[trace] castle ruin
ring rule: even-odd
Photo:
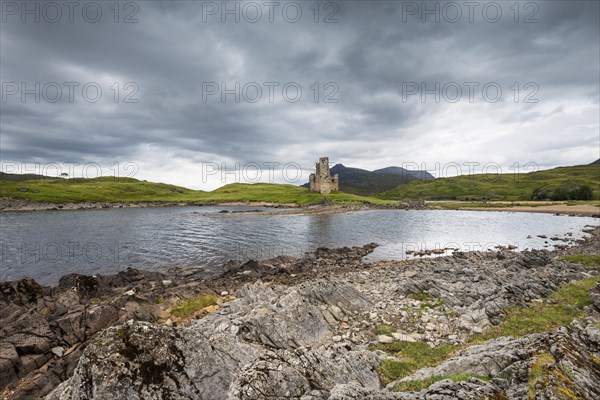
[[[339,191],[339,177],[337,173],[333,178],[330,174],[329,163],[328,157],[321,157],[316,165],[316,173],[310,174],[309,181],[309,190],[312,192],[317,192],[323,194],[328,194],[334,191]]]

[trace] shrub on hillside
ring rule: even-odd
[[[592,188],[588,185],[581,185],[576,187],[570,188],[561,187],[553,189],[554,190],[539,188],[534,189],[531,196],[533,200],[550,200],[554,201],[569,200],[591,200],[593,195]]]

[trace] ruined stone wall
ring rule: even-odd
[[[315,192],[326,194],[339,190],[339,179],[338,175],[331,177],[329,169],[329,162],[327,157],[321,157],[316,165],[316,169],[315,173],[310,175],[309,180],[309,190]]]
[[[314,192],[318,192],[316,179],[316,175],[314,174],[310,174],[309,179],[309,191]]]

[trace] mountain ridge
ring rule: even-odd
[[[372,172],[379,173],[398,175],[409,175],[421,180],[432,180],[436,178],[427,171],[423,170],[409,170],[402,167],[395,166],[392,166],[372,171]]]
[[[394,166],[372,171],[351,167],[339,163],[330,168],[331,175],[339,174],[339,178],[340,186],[339,190],[343,192],[359,195],[372,195],[393,189],[397,187],[416,180],[431,180],[435,178],[426,171],[412,171],[399,167]],[[302,187],[309,187],[308,183],[302,185]]]

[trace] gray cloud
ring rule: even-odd
[[[405,15],[408,7],[423,2],[364,1],[320,2],[320,21],[337,6],[337,23],[314,23],[311,2],[299,2],[304,13],[298,23],[287,23],[277,11],[272,24],[264,14],[258,23],[222,21],[210,14],[203,23],[203,2],[138,1],[137,24],[115,23],[108,3],[100,3],[104,14],[98,23],[85,22],[78,13],[73,24],[64,17],[57,23],[22,23],[18,16],[4,14],[0,29],[0,81],[20,84],[78,82],[74,102],[69,102],[64,91],[60,102],[36,101],[29,94],[23,104],[17,94],[0,103],[1,156],[4,162],[96,162],[137,161],[145,167],[139,171],[142,178],[202,187],[190,173],[202,162],[240,161],[312,163],[321,154],[350,166],[376,168],[408,162],[496,162],[505,163],[535,161],[544,166],[576,164],[599,158],[599,2],[586,1],[537,1],[536,24],[521,21],[534,9],[521,1],[518,24],[507,2],[500,2],[503,14],[497,23],[485,22],[479,7],[469,23],[464,2],[459,1],[464,16],[456,23],[419,20],[420,15]],[[259,83],[264,93],[259,102],[235,101],[231,94],[223,104],[217,94],[203,103],[203,82]],[[464,92],[456,104],[427,94],[423,103],[418,95],[403,97],[403,82],[425,83],[428,89],[457,81]],[[480,87],[495,81],[502,89],[502,99],[494,104],[481,99]],[[103,96],[96,104],[83,100],[80,88],[87,82],[98,82]],[[289,81],[302,86],[302,98],[296,103],[284,101],[280,88]],[[124,103],[126,81],[138,84],[137,103]],[[469,101],[464,82],[480,82],[473,103]],[[533,90],[524,86],[533,81],[539,90],[532,96],[538,103],[522,102]],[[279,82],[271,103],[264,82]],[[518,81],[520,101],[515,104],[511,87]],[[120,82],[119,102],[114,102],[113,82]],[[319,82],[319,102],[314,102],[313,83]],[[337,103],[322,102],[337,89]],[[165,167],[178,170],[178,177],[164,174]],[[445,7],[448,2],[426,2],[431,7]],[[337,86],[323,87],[329,81]]]

